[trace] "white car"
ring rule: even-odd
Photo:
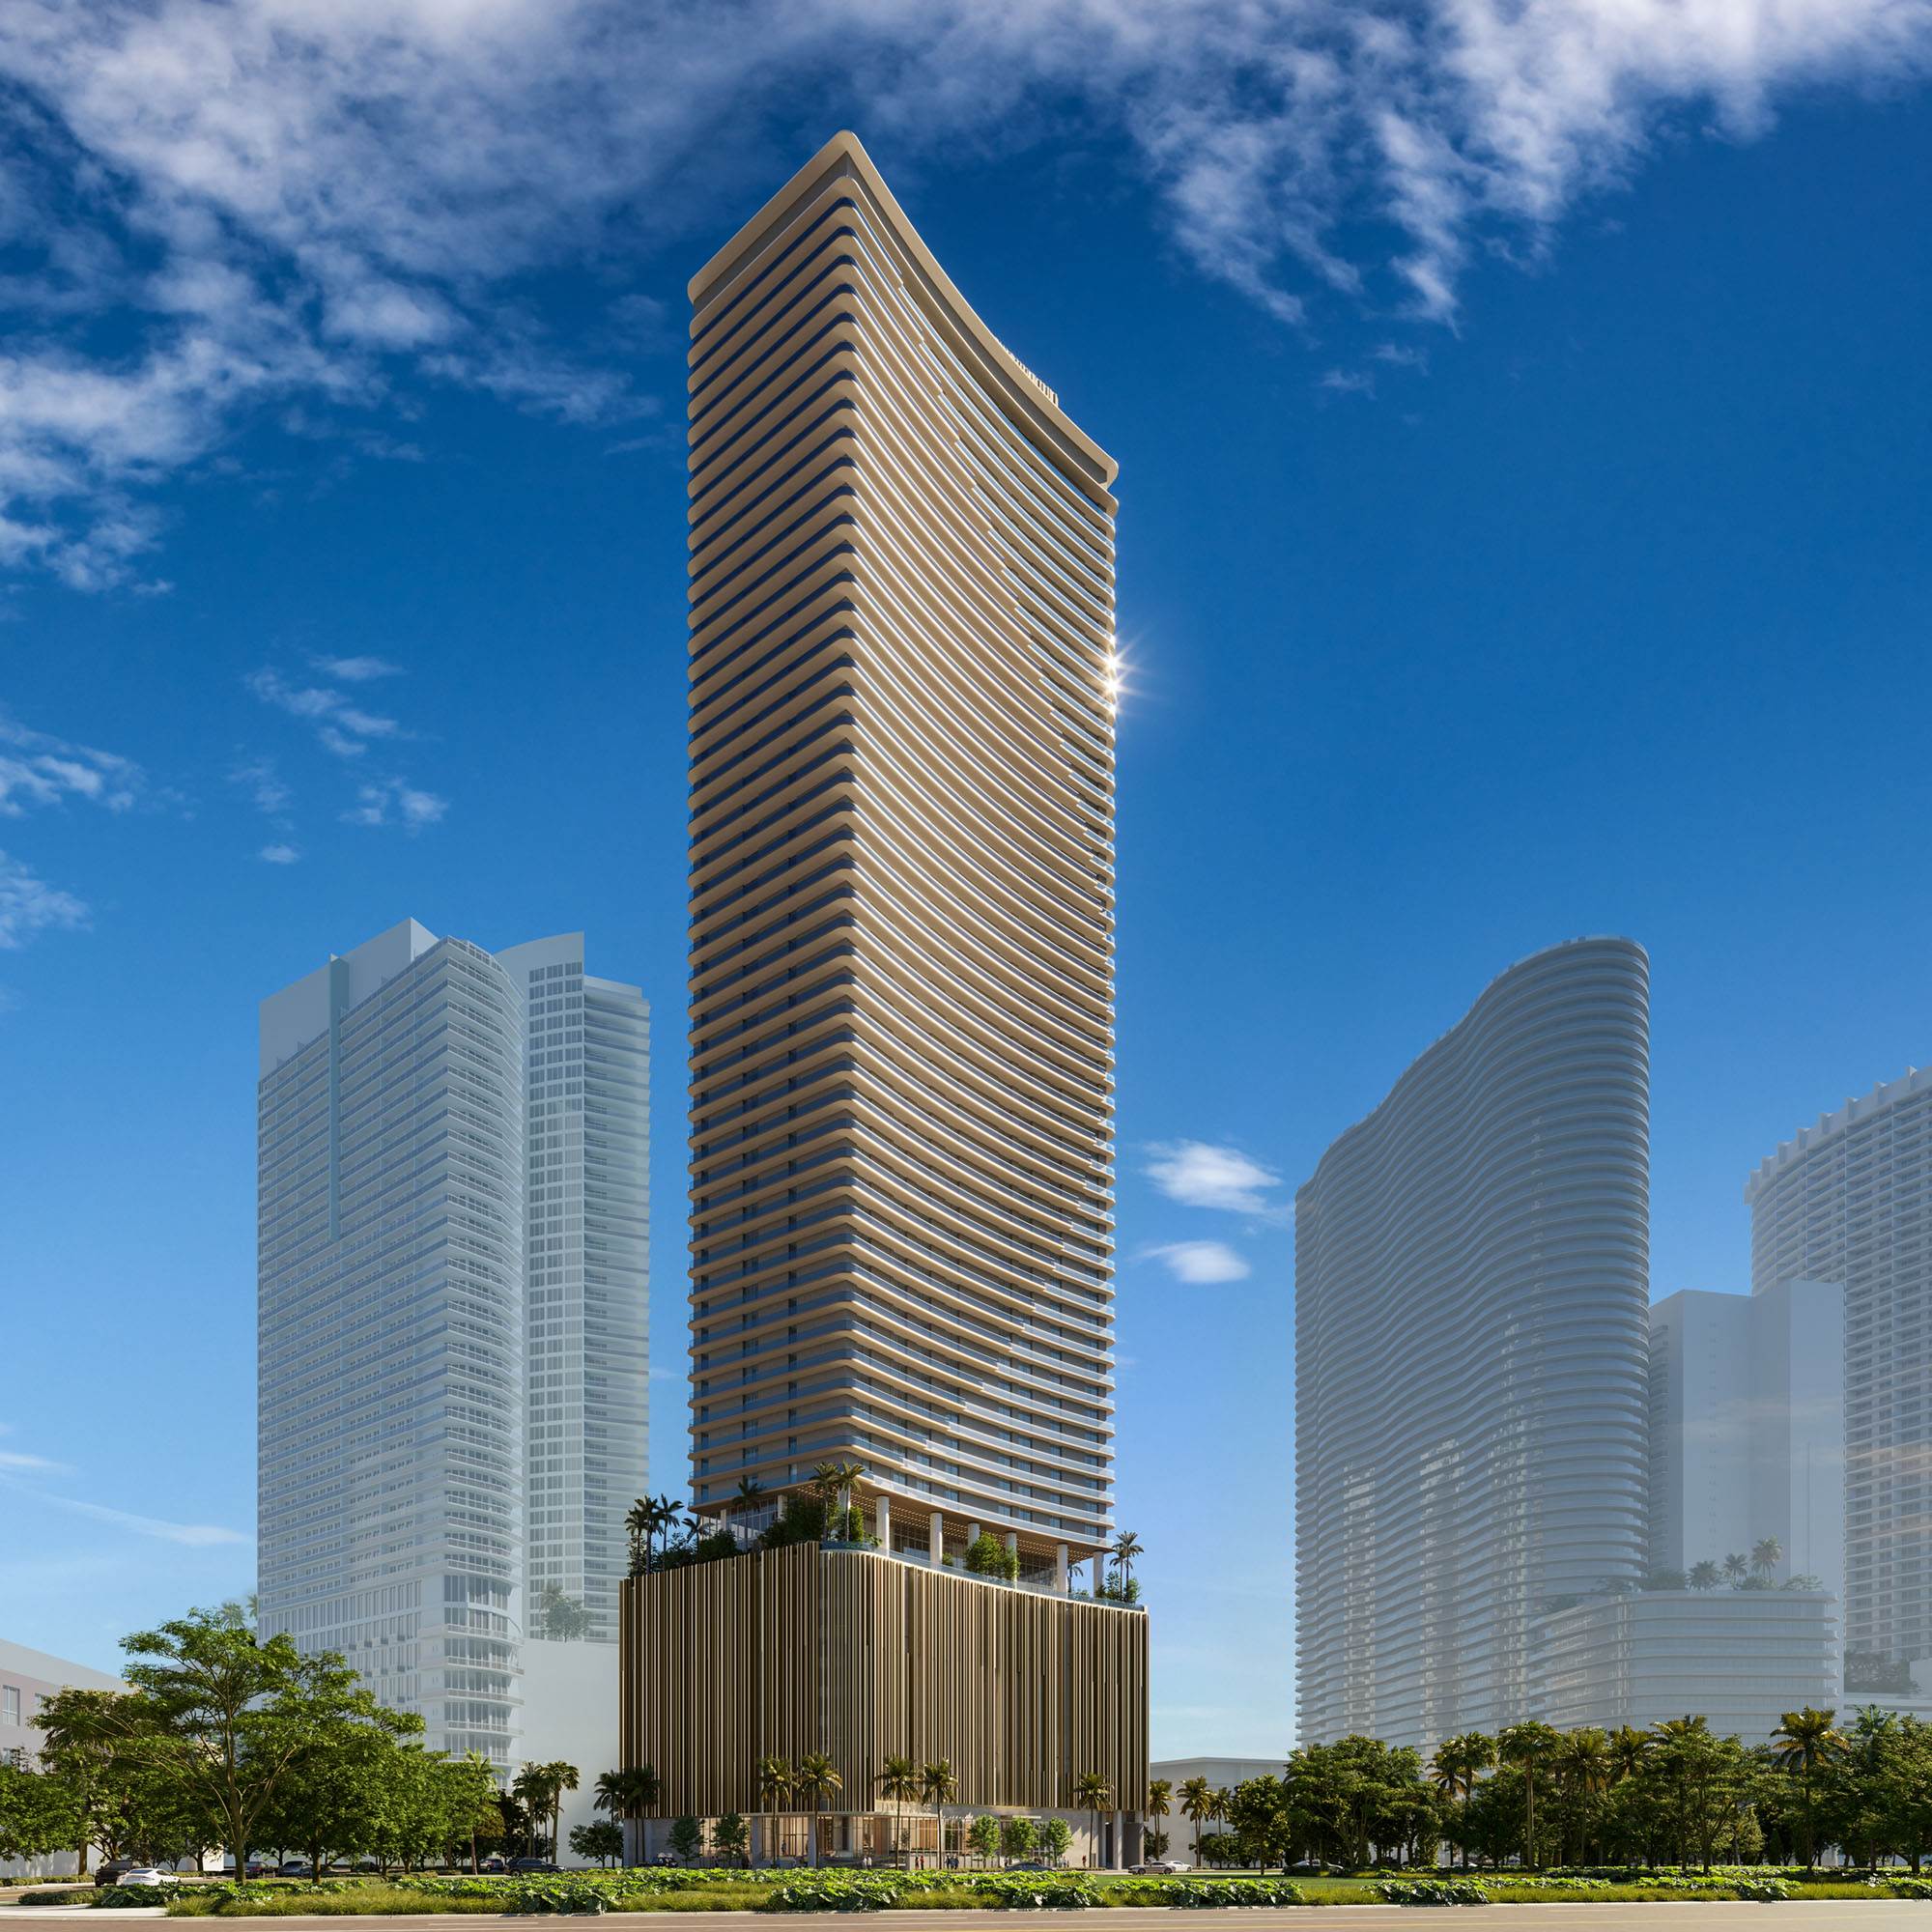
[[[125,1887],[159,1887],[177,1884],[179,1880],[175,1873],[154,1866],[135,1866],[123,1873],[116,1883]]]

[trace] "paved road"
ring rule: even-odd
[[[1932,1905],[1917,1900],[1874,1899],[1783,1901],[1769,1905],[1732,1901],[1534,1904],[1452,1908],[1440,1912],[1380,1905],[1229,1910],[1232,1932],[1314,1932],[1325,1918],[1336,1918],[1335,1932],[1402,1927],[1413,1932],[1444,1918],[1447,1932],[1478,1932],[1485,1924],[1514,1932],[1932,1932]],[[1017,1932],[1050,1923],[1085,1932],[1151,1932],[1171,1918],[1198,1924],[1208,1914],[1197,1909],[1114,1907],[1071,1912],[1032,1911],[1014,1915],[909,1910],[865,1915],[860,1923],[904,1932],[966,1932],[969,1924],[1007,1923]],[[463,1932],[467,1928],[514,1925],[529,1932],[530,1920],[499,1915],[289,1916],[240,1920],[225,1915],[207,1925],[242,1923],[281,1932]],[[656,1932],[752,1932],[754,1924],[794,1932],[834,1926],[852,1932],[854,1917],[848,1914],[790,1914],[775,1919],[765,1915],[685,1911],[671,1914],[626,1913],[607,1915],[595,1922],[602,1927],[649,1926]],[[0,1932],[32,1927],[71,1927],[77,1918],[153,1920],[161,1915],[154,1909],[0,1907]]]

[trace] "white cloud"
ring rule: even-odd
[[[1246,1258],[1225,1241],[1196,1238],[1158,1245],[1144,1250],[1145,1259],[1160,1261],[1177,1280],[1193,1286],[1224,1283],[1247,1278],[1252,1271]]]
[[[260,701],[312,725],[322,746],[340,757],[361,756],[371,740],[386,740],[409,736],[396,719],[363,710],[343,693],[327,687],[293,685],[273,668],[264,668],[247,674],[243,682]],[[356,660],[355,664],[377,662]]]
[[[257,810],[270,816],[284,812],[294,797],[291,788],[282,779],[273,761],[267,757],[254,757],[238,764],[230,774],[231,782],[248,792]]]
[[[376,656],[359,655],[348,657],[320,656],[311,660],[317,668],[337,682],[359,683],[404,674],[402,667]]]
[[[0,850],[0,950],[18,951],[44,931],[82,928],[88,923],[89,908],[76,896],[39,878],[28,866]]]
[[[76,799],[98,804],[114,812],[129,810],[140,801],[147,781],[140,765],[120,755],[29,729],[0,711],[0,816],[18,817],[29,808],[50,806]]]
[[[440,823],[446,812],[449,801],[434,793],[412,786],[406,779],[390,778],[359,785],[356,804],[342,813],[343,822],[370,827],[397,824],[412,835],[430,825]]]
[[[1254,1214],[1269,1211],[1268,1190],[1280,1185],[1281,1178],[1234,1147],[1184,1140],[1150,1146],[1144,1172],[1164,1196],[1187,1206]]]
[[[0,1452],[0,1486],[56,1508],[139,1534],[189,1547],[245,1543],[248,1539],[242,1533],[219,1526],[186,1523],[145,1516],[52,1491],[36,1478],[71,1476],[76,1472],[69,1465],[29,1452]],[[13,1434],[12,1425],[0,1425],[0,1434]]]
[[[71,1466],[27,1452],[0,1451],[0,1470],[67,1475],[74,1473]]]
[[[890,145],[951,165],[963,146],[1029,141],[1046,119],[1122,136],[1180,255],[1288,325],[1337,298],[1450,321],[1467,261],[1490,246],[1534,256],[1577,201],[1629,180],[1664,137],[1695,129],[1749,139],[1800,90],[1904,84],[1932,66],[1932,0],[96,0],[92,5],[16,5],[0,15],[0,112],[17,123],[0,212],[11,266],[0,279],[0,563],[50,569],[80,588],[129,584],[161,532],[139,495],[155,479],[207,456],[250,412],[304,399],[331,416],[387,409],[405,373],[476,387],[566,421],[609,421],[639,410],[622,374],[567,351],[528,302],[533,271],[564,261],[616,275],[674,234],[682,267],[799,156],[798,136],[774,130],[801,96],[826,130],[858,102]],[[657,299],[613,286],[612,323]]]
[[[258,856],[264,862],[278,866],[298,864],[301,855],[298,849],[291,844],[278,842],[263,845]]]

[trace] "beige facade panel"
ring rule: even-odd
[[[1148,1759],[1148,1624],[1144,1614],[937,1572],[865,1552],[807,1545],[647,1576],[624,1584],[621,1630],[622,1758],[626,1768],[648,1764],[659,1774],[664,1816],[761,1811],[754,1770],[761,1757],[827,1753],[844,1780],[826,1811],[879,1809],[878,1776],[888,1755],[952,1762],[961,1807],[1077,1810],[1075,1780],[1094,1771],[1109,1782],[1114,1811],[1143,1811]]]
[[[901,1497],[908,1537],[926,1540],[914,1510],[1014,1537],[1030,1577],[1102,1548],[1112,1530],[1113,771],[1113,464],[973,313],[925,249],[854,137],[831,142],[695,279],[690,369],[693,1491],[700,1509],[724,1506],[743,1478],[782,1492],[829,1459],[865,1464],[861,1493]]]

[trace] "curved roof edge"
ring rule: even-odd
[[[840,129],[722,246],[689,281],[686,292],[694,306],[702,300],[752,253],[756,250],[792,206],[817,189],[827,175],[844,170],[854,173],[894,221],[898,238],[961,325],[1005,375],[1016,380],[1016,398],[1039,413],[1094,468],[1101,487],[1111,487],[1120,465],[1064,411],[1053,391],[1005,345],[959,292],[897,202],[856,133]]]
[[[1821,1114],[1814,1125],[1799,1129],[1792,1139],[1780,1143],[1775,1153],[1764,1158],[1745,1180],[1744,1201],[1753,1203],[1758,1192],[1779,1174],[1827,1140],[1932,1085],[1932,1071],[1909,1065],[1905,1073],[1893,1081],[1878,1083],[1866,1095],[1848,1098],[1837,1111]]]
[[[1617,948],[1635,955],[1648,971],[1649,955],[1642,944],[1622,934],[1591,934],[1560,941],[1515,960],[1493,976],[1469,1004],[1461,1016],[1412,1058],[1374,1107],[1334,1136],[1317,1162],[1313,1173],[1297,1189],[1297,1195],[1315,1183],[1331,1155],[1367,1127],[1430,1059],[1468,1023],[1497,990],[1518,975],[1574,950],[1584,948]]]

